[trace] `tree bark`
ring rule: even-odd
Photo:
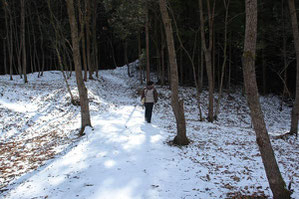
[[[9,40],[8,44],[9,48],[9,55],[10,71],[10,80],[13,80],[13,76],[12,78],[13,72],[13,24],[11,12],[10,10],[9,15],[10,19],[9,22],[10,20],[9,24],[9,28],[10,32],[8,42]]]
[[[9,56],[10,56],[9,49],[10,49],[9,32],[8,20],[7,7],[7,2],[3,0],[3,7],[5,14],[5,22],[6,32],[6,36],[4,40],[3,41],[3,46],[4,56],[4,60],[5,74],[7,74],[7,61],[6,44],[6,40],[7,42],[7,47]],[[12,78],[12,74],[10,77]],[[11,66],[11,63],[10,64]]]
[[[183,100],[180,100],[178,94],[178,70],[176,58],[174,40],[173,36],[173,32],[171,24],[171,21],[168,14],[166,0],[159,0],[160,10],[162,17],[166,34],[166,38],[168,50],[170,67],[171,75],[171,89],[172,93],[171,98],[171,103],[174,114],[176,119],[177,127],[177,135],[174,139],[174,144],[181,145],[188,145],[189,141],[186,135],[186,125],[184,113]]]
[[[3,49],[4,55],[2,56],[4,56],[3,60],[4,72],[5,76],[7,73],[7,68],[6,53],[6,39],[3,39]]]
[[[228,26],[227,28],[228,22],[228,15],[230,0],[224,0],[225,12],[225,21],[224,26],[225,24],[224,37],[224,43],[223,56],[223,60],[221,74],[219,90],[218,98],[215,113],[215,117],[216,121],[219,113],[220,103],[222,96],[223,85],[224,79],[225,70],[227,59],[227,32]]]
[[[214,0],[214,5],[212,11],[210,9],[210,4],[209,0],[207,0],[208,10],[208,23],[209,37],[208,48],[206,44],[205,32],[204,31],[205,27],[204,23],[203,6],[202,0],[199,0],[200,14],[200,22],[201,36],[201,40],[205,58],[206,67],[208,79],[209,91],[209,95],[208,120],[209,122],[213,122],[213,104],[214,98],[213,94],[214,90],[214,86],[213,82],[214,82],[213,76],[212,57],[213,37],[213,30],[214,14],[215,2]]]
[[[86,15],[85,26],[86,44],[86,48],[87,64],[89,72],[89,79],[94,79],[92,75],[93,75],[94,71],[94,67],[91,63],[91,46],[90,42],[91,38],[90,22],[91,18],[91,0],[86,0],[86,4],[85,2],[86,8]]]
[[[138,46],[138,58],[140,58],[141,54],[142,54],[141,43],[141,35],[140,37],[141,33],[139,31],[137,36]],[[140,62],[141,60],[139,59],[139,76],[141,86],[143,83],[143,69],[144,71],[142,64],[140,64]]]
[[[164,36],[163,25],[162,23],[160,27],[161,37],[161,54],[160,52],[161,56],[161,85],[165,85],[165,60],[164,56],[165,58],[164,54],[165,42]]]
[[[22,65],[23,69],[22,72],[24,76],[24,83],[28,83],[27,76],[27,70],[26,72],[27,67],[26,52],[26,48],[25,27],[25,0],[21,0],[21,37],[22,59]]]
[[[98,53],[97,38],[97,34],[96,36],[97,31],[96,26],[97,28],[97,0],[93,0],[93,14],[92,29],[93,33],[92,31],[93,36],[92,38],[93,42],[92,47],[93,45],[92,55],[93,61],[92,66],[93,64],[93,69],[94,69],[96,73],[96,77],[98,78],[99,77],[98,72]]]
[[[85,24],[86,20],[85,19],[85,15],[82,10],[81,7],[81,0],[78,0],[77,4],[78,6],[79,19],[80,27],[79,42],[81,39],[82,53],[83,64],[84,72],[84,81],[87,81],[87,72],[88,68],[87,63],[86,46],[85,33]],[[80,49],[79,47],[79,51],[80,53]]]
[[[71,28],[71,33],[73,52],[74,66],[75,64],[76,80],[77,84],[79,93],[81,110],[81,126],[80,135],[84,135],[84,131],[86,126],[91,126],[89,107],[89,103],[87,91],[87,88],[86,88],[82,77],[81,60],[80,52],[79,47],[79,40],[78,29],[75,15],[74,4],[73,0],[66,0],[70,26]]]
[[[145,26],[146,42],[146,61],[147,59],[146,66],[146,80],[147,82],[150,81],[150,63],[149,48],[149,20],[148,7],[146,7],[146,22]]]
[[[298,127],[299,103],[299,34],[297,17],[294,0],[288,0],[292,25],[293,34],[294,38],[295,49],[296,53],[296,64],[297,62],[296,71],[296,92],[295,101],[292,109],[291,118],[291,125],[290,134],[296,135],[297,137],[298,133]]]
[[[257,34],[257,0],[246,0],[246,23],[245,36],[243,58],[243,72],[245,88],[253,126],[256,133],[256,139],[261,155],[264,166],[270,187],[273,193],[274,199],[285,199],[290,198],[290,192],[286,188],[285,182],[282,177],[278,166],[275,157],[271,144],[264,120],[264,117],[261,108],[259,100],[257,84],[256,82],[255,67],[256,42]]]

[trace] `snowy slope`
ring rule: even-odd
[[[6,186],[0,187],[0,198],[19,199],[39,198],[72,199],[76,198],[101,199],[139,199],[148,198],[179,199],[183,198],[196,199],[236,198],[241,195],[256,195],[267,198],[272,196],[267,181],[251,125],[245,98],[238,92],[232,93],[230,97],[224,96],[218,121],[212,124],[207,122],[198,122],[197,111],[195,103],[195,90],[191,88],[181,88],[181,94],[185,100],[187,131],[191,144],[185,147],[176,147],[166,144],[175,137],[176,128],[174,118],[170,105],[170,91],[165,87],[156,86],[161,97],[154,109],[152,124],[145,124],[143,114],[144,110],[140,105],[139,98],[136,93],[139,87],[137,77],[131,78],[126,77],[126,67],[114,70],[100,71],[100,79],[86,82],[89,92],[91,116],[93,128],[88,128],[84,137],[78,138],[77,133],[80,126],[80,109],[70,104],[61,73],[56,71],[46,72],[42,78],[36,78],[36,74],[29,75],[29,85],[24,85],[17,75],[14,81],[8,81],[8,76],[0,76],[0,112],[1,116],[0,149],[0,183]],[[271,138],[283,177],[288,184],[293,177],[292,187],[295,191],[292,198],[299,198],[299,157],[298,141],[292,139],[285,141]],[[279,99],[273,95],[261,99],[267,125],[271,135],[279,135],[287,132],[290,121],[290,108],[285,107],[282,112],[277,111],[279,106]],[[206,114],[207,93],[203,92],[202,97],[203,110]],[[69,81],[74,93],[77,93],[74,76]]]

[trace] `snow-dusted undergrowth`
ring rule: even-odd
[[[174,147],[167,144],[175,136],[176,130],[175,121],[170,104],[170,92],[167,87],[156,86],[161,97],[154,109],[152,124],[144,123],[143,109],[140,105],[137,90],[142,87],[138,84],[137,74],[134,78],[127,78],[126,67],[113,70],[100,71],[100,79],[86,82],[88,91],[93,129],[88,128],[84,137],[79,138],[77,134],[80,127],[80,108],[72,105],[60,72],[54,71],[46,72],[43,77],[37,79],[37,74],[28,75],[29,83],[24,85],[22,80],[17,76],[10,82],[8,76],[0,76],[0,198],[22,199],[37,198],[62,198],[66,199],[81,198],[114,199],[165,198],[178,199],[184,198],[197,199],[236,198],[241,195],[256,195],[267,197],[272,197],[267,181],[259,152],[255,140],[255,134],[251,127],[250,119],[245,97],[239,92],[234,92],[229,95],[225,94],[222,101],[219,120],[213,123],[199,122],[194,88],[181,88],[181,94],[185,101],[187,132],[191,144],[185,147]],[[293,179],[292,187],[295,191],[293,197],[299,199],[298,142],[294,140],[273,139],[273,135],[279,135],[288,131],[290,122],[290,107],[285,107],[279,112],[279,99],[275,96],[261,97],[265,118],[273,146],[283,177],[288,184]],[[201,97],[203,113],[207,114],[207,93],[203,92]],[[77,95],[75,77],[71,77],[69,81],[74,94]]]

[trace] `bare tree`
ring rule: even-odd
[[[148,4],[146,4],[147,8],[146,6],[146,19],[145,26],[146,42],[146,80],[149,81],[150,81],[150,63],[149,46],[149,15]]]
[[[230,0],[223,0],[225,9],[225,18],[224,27],[225,25],[224,34],[224,40],[223,57],[225,59],[223,59],[221,75],[220,82],[218,98],[216,107],[215,111],[215,115],[214,117],[217,121],[217,118],[219,113],[220,103],[222,96],[223,85],[224,79],[225,70],[227,59],[227,43],[228,21],[228,14],[230,2]]]
[[[183,100],[180,100],[178,94],[178,75],[176,58],[174,40],[173,36],[173,32],[170,18],[167,9],[167,5],[166,0],[159,0],[160,9],[165,30],[166,34],[166,38],[168,50],[171,75],[171,89],[172,93],[171,98],[171,103],[174,114],[176,119],[177,127],[177,135],[174,139],[174,144],[183,145],[188,145],[189,141],[186,135],[186,125],[184,113]]]
[[[11,23],[9,25],[8,20],[8,16],[9,18],[8,12],[10,12],[8,6],[8,2],[7,2],[4,0],[2,2],[4,11],[5,13],[5,19],[6,33],[6,37],[4,41],[5,41],[8,43],[5,46],[5,42],[3,43],[4,49],[3,49],[5,54],[4,59],[5,57],[5,69],[6,67],[6,49],[9,49],[8,50],[9,62],[10,80],[13,80],[12,74],[13,70],[12,65],[12,48],[13,50],[12,44],[12,40],[10,36],[12,35],[12,31],[10,27],[11,27]],[[10,21],[11,22],[11,18]],[[5,47],[7,46],[7,48]]]
[[[94,72],[96,72],[96,76],[97,78],[99,77],[98,72],[98,54],[97,37],[96,33],[97,29],[97,0],[93,0],[93,11],[92,16],[93,20],[92,21],[92,51],[91,55],[92,59],[92,63]]]
[[[265,123],[259,100],[257,84],[256,80],[255,67],[256,44],[257,34],[257,0],[246,0],[246,21],[245,36],[243,58],[243,71],[244,81],[248,104],[250,109],[250,113],[253,126],[256,133],[256,139],[261,155],[264,166],[270,187],[272,191],[274,199],[286,199],[290,198],[290,191],[286,190],[286,185],[282,177],[278,166],[275,157]]]
[[[91,18],[91,0],[87,0],[85,4],[86,16],[85,20],[85,24],[86,46],[86,50],[87,62],[89,73],[89,79],[94,79],[92,75],[93,75],[94,69],[93,65],[91,63],[91,30],[90,26]]]
[[[84,81],[87,81],[87,73],[88,67],[86,51],[86,41],[85,32],[86,20],[85,13],[82,11],[81,6],[81,0],[78,0],[77,3],[78,7],[78,11],[80,27],[79,41],[81,40],[82,51],[82,55],[84,71]]]
[[[25,27],[25,0],[20,0],[21,2],[21,32],[21,40],[22,58],[22,62],[23,72],[22,70],[24,77],[24,83],[26,83],[28,82],[27,77],[27,73],[26,68],[27,70],[27,66],[26,61],[27,63],[26,56],[26,48]]]
[[[294,40],[296,55],[297,66],[296,69],[296,93],[295,100],[292,111],[291,118],[291,125],[290,134],[296,135],[297,136],[298,135],[298,131],[299,107],[299,34],[297,17],[296,13],[295,4],[294,0],[288,0],[292,25]]]
[[[209,122],[213,122],[213,108],[214,94],[213,96],[214,89],[213,68],[212,61],[212,57],[213,37],[213,33],[214,29],[213,28],[214,24],[214,20],[215,0],[214,2],[212,10],[211,9],[210,4],[210,0],[207,0],[208,23],[208,27],[207,28],[209,32],[208,39],[208,47],[206,43],[205,28],[205,20],[203,12],[203,4],[202,0],[199,0],[200,14],[200,21],[201,37],[202,47],[204,52],[206,67],[208,79],[209,89],[209,97],[208,120]]]
[[[81,63],[81,59],[79,45],[79,39],[78,28],[76,19],[75,15],[74,4],[73,0],[66,0],[69,19],[71,30],[72,45],[73,51],[73,57],[75,68],[76,76],[76,80],[78,87],[79,95],[80,99],[81,113],[81,126],[80,135],[84,135],[84,131],[86,126],[91,126],[88,95],[87,93],[87,89],[85,86],[82,75]]]

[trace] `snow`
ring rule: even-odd
[[[17,76],[10,82],[8,76],[0,76],[0,191],[0,198],[11,199],[45,198],[64,199],[84,198],[89,199],[167,199],[196,198],[203,199],[230,198],[240,195],[256,195],[271,198],[272,194],[268,184],[264,169],[255,139],[255,134],[251,127],[249,112],[245,97],[237,90],[229,95],[224,93],[220,111],[219,120],[213,123],[199,122],[194,88],[180,88],[185,105],[187,128],[187,135],[191,142],[188,146],[182,147],[173,146],[168,144],[175,136],[176,126],[170,103],[170,90],[166,87],[156,86],[160,97],[159,102],[154,106],[152,124],[144,123],[144,111],[137,93],[140,87],[137,74],[132,78],[128,78],[125,66],[113,70],[100,71],[100,79],[86,81],[90,103],[92,128],[87,128],[83,137],[77,136],[80,125],[80,109],[70,103],[70,97],[65,87],[61,72],[55,71],[45,72],[43,77],[38,78],[36,73],[28,75],[29,84],[24,85],[22,80]],[[282,175],[287,184],[292,180],[293,198],[299,198],[298,141],[292,138],[286,140],[274,139],[273,135],[281,135],[288,131],[290,120],[290,107],[284,106],[282,112],[278,111],[280,100],[275,95],[260,98],[271,140]],[[207,92],[203,92],[201,96],[203,113],[207,114]],[[78,95],[74,74],[69,80],[73,94]]]

